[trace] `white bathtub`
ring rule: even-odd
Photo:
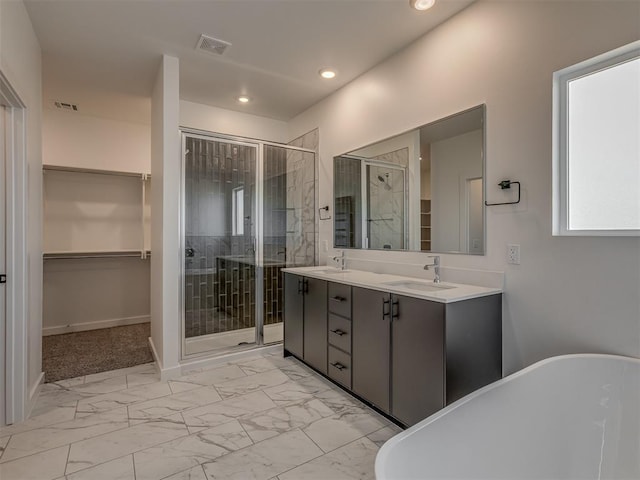
[[[552,480],[575,479],[640,479],[640,359],[606,355],[583,354],[556,357],[544,360],[479,390],[463,398],[394,437],[384,444],[376,458],[375,471],[377,480],[416,479],[539,479]]]

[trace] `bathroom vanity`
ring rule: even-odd
[[[500,289],[448,283],[436,284],[427,280],[352,270],[342,270],[326,267],[284,268],[284,355],[293,355],[347,390],[403,425],[410,426],[474,390],[501,378],[501,311],[502,293]]]

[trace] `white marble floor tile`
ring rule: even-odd
[[[216,388],[222,397],[225,398],[242,395],[259,390],[287,382],[289,378],[279,370],[277,369],[264,372],[218,384],[217,383]]]
[[[85,381],[86,383],[91,382],[98,381],[113,377],[125,376],[129,374],[141,373],[145,372],[156,371],[155,363],[147,363],[130,367],[87,375]]]
[[[364,437],[355,441],[280,475],[279,480],[364,480],[375,480],[374,470],[375,458],[379,447]]]
[[[146,372],[134,373],[126,375],[127,388],[131,388],[142,385],[158,382],[160,379],[159,373],[158,373],[155,368]]]
[[[122,390],[127,388],[126,376],[119,376],[117,377],[112,377],[94,381],[86,382],[80,384],[67,387],[70,391],[86,394],[95,395],[110,393]]]
[[[279,369],[292,380],[299,380],[299,379],[312,376],[315,373],[309,368],[297,363],[292,363],[292,364],[282,367]]]
[[[106,413],[69,421],[13,435],[7,446],[0,462],[4,462],[61,446],[125,428],[129,426],[127,413],[125,408],[120,408]]]
[[[3,480],[51,480],[56,479],[64,475],[69,447],[68,445],[60,447],[6,463],[0,464],[0,478]]]
[[[278,368],[287,367],[293,365],[293,360],[286,358],[274,356],[267,357],[259,357],[235,361],[234,364],[239,366],[247,375],[251,375],[266,372]]]
[[[0,427],[0,438],[58,423],[73,420],[75,417],[77,401],[70,404],[56,407],[38,416],[34,416],[23,422],[9,426],[4,427]]]
[[[318,400],[313,399],[295,404],[273,409],[257,414],[241,417],[240,422],[254,442],[258,442],[297,428],[302,428],[322,418],[333,415],[333,411]]]
[[[205,474],[203,469],[201,465],[165,478],[164,480],[207,480],[206,474]]]
[[[240,378],[247,376],[238,365],[223,365],[215,368],[205,370],[184,376],[179,379],[181,382],[194,383],[202,386],[223,384],[228,381]]]
[[[172,380],[168,382],[169,385],[173,393],[179,393],[200,388],[204,385],[197,383],[190,382],[179,380]]]
[[[253,444],[251,440],[238,421],[232,421],[223,425],[202,431],[196,434],[181,438],[138,452],[134,454],[136,475],[136,480],[154,480],[165,477],[192,467],[215,459],[231,452],[244,448]]]
[[[295,381],[291,380],[278,385],[264,389],[265,394],[271,398],[277,405],[286,405],[302,401],[316,398],[319,392],[333,388],[322,382],[315,381],[316,377],[305,377]]]
[[[129,417],[133,425],[137,422],[160,418],[192,408],[210,404],[221,400],[221,397],[213,387],[201,387],[197,389],[137,403],[128,407]]]
[[[324,452],[328,452],[369,434],[381,428],[385,425],[372,415],[364,414],[361,417],[346,419],[339,415],[335,415],[316,421],[303,429],[304,433],[308,435]]]
[[[310,439],[299,430],[294,430],[221,457],[215,461],[203,464],[208,480],[220,479],[229,480],[266,480],[319,456],[323,453]]]
[[[259,391],[221,401],[186,411],[182,414],[190,433],[194,433],[204,429],[223,424],[242,416],[255,414],[278,406],[263,392]]]
[[[401,428],[394,424],[389,424],[381,429],[374,432],[368,435],[367,434],[367,438],[377,445],[377,447],[381,447],[384,443],[394,436],[403,431]]]
[[[99,395],[84,399],[78,402],[77,415],[104,412],[118,407],[125,406],[152,399],[170,395],[172,393],[167,383],[160,382],[102,395]]]
[[[9,440],[9,437],[7,436],[8,437],[0,438],[0,460],[4,452],[6,446]]]
[[[43,383],[41,391],[46,392],[61,389],[66,389],[73,386],[81,385],[85,383],[85,376],[78,377],[72,378],[49,383]]]
[[[128,455],[105,463],[66,476],[66,480],[136,480],[133,459],[132,455]]]
[[[90,398],[91,394],[84,394],[80,392],[76,392],[58,387],[54,390],[45,392],[41,392],[31,413],[32,416],[39,416],[48,413],[62,405],[67,405],[72,403],[76,403],[80,400]]]
[[[142,424],[133,426],[122,430],[72,444],[66,471],[67,475],[74,472],[97,465],[101,463],[163,443],[188,434],[180,413],[160,420],[155,420]]]

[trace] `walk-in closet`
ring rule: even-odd
[[[43,172],[43,367],[46,383],[153,361],[148,345],[150,310],[150,174],[144,173],[124,172],[44,165]]]

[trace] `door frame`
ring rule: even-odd
[[[7,281],[5,285],[6,293],[6,313],[5,358],[0,360],[5,372],[5,402],[4,423],[8,425],[24,420],[29,410],[30,395],[28,395],[27,368],[28,364],[27,353],[28,287],[27,226],[28,184],[28,172],[26,134],[26,123],[27,117],[26,106],[1,70],[0,72],[0,103],[6,107],[5,127],[6,197],[6,265]]]

